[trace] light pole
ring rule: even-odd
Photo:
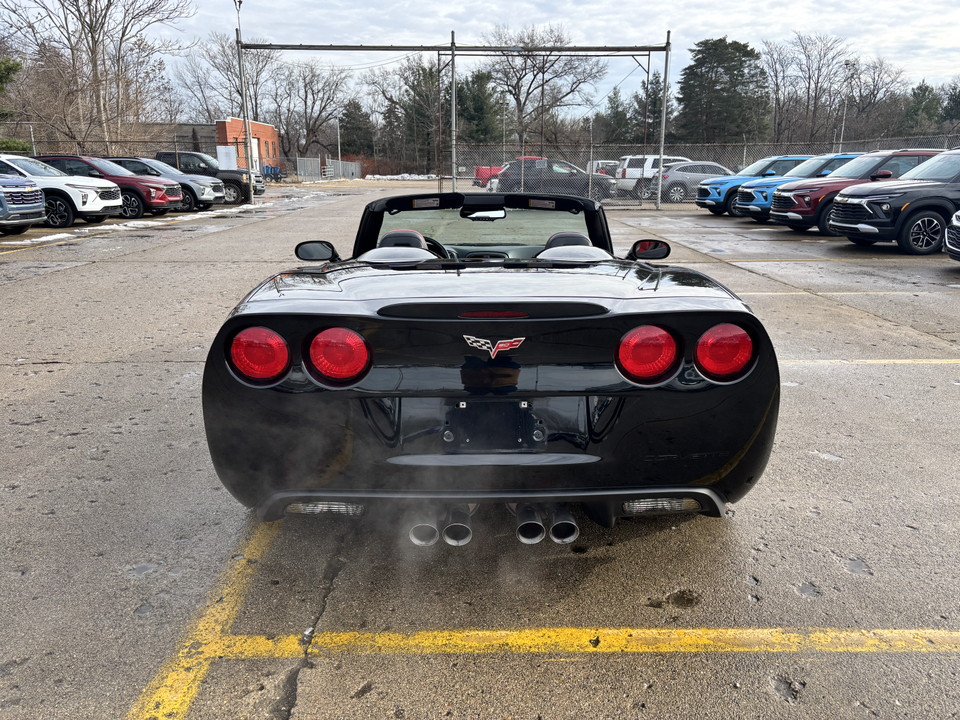
[[[507,103],[506,98],[502,93],[500,97],[500,102],[502,122],[502,166],[506,166],[506,158],[505,144],[506,134],[506,109]]]
[[[338,162],[337,173],[338,179],[342,179],[342,165],[341,146],[340,117],[339,113],[336,117],[337,123],[337,136],[338,158]]]
[[[842,119],[839,142],[838,148],[838,152],[842,152],[842,147],[844,136],[848,94],[848,86],[852,76],[852,70],[855,66],[854,61],[848,59],[844,61],[845,72],[844,81],[844,93]]]
[[[237,11],[238,26],[236,31],[240,82],[240,87],[245,129],[245,152],[247,162],[249,203],[254,204],[254,175],[251,131],[242,50],[242,39],[240,19],[240,8],[243,0],[233,0]]]

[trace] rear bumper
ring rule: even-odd
[[[257,504],[255,509],[260,520],[267,522],[283,519],[287,506],[300,503],[339,502],[361,505],[366,509],[388,506],[394,508],[406,506],[416,508],[428,505],[452,505],[466,503],[543,503],[579,503],[603,506],[603,514],[612,518],[625,517],[632,514],[624,511],[623,502],[648,499],[694,499],[700,504],[700,513],[713,517],[722,517],[727,509],[724,499],[710,488],[665,487],[624,490],[584,490],[569,492],[534,490],[509,493],[487,492],[461,493],[453,492],[413,493],[367,492],[361,493],[345,491],[337,492],[303,491],[274,493]]]

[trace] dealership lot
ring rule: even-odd
[[[507,512],[484,507],[474,520],[474,540],[465,547],[414,548],[397,518],[378,516],[355,522],[296,518],[261,526],[221,488],[206,454],[199,400],[200,377],[208,345],[227,312],[257,281],[295,263],[292,247],[302,239],[330,239],[347,254],[363,204],[383,194],[430,191],[436,184],[357,183],[327,195],[307,188],[269,189],[263,205],[54,235],[34,230],[0,246],[0,286],[5,310],[0,358],[4,404],[0,547],[0,718],[433,718],[822,717],[945,717],[960,707],[956,670],[960,646],[955,419],[960,409],[960,265],[944,256],[905,257],[892,244],[869,247],[706,213],[688,206],[609,213],[619,252],[645,236],[665,239],[675,248],[669,261],[704,271],[740,294],[763,320],[777,347],[783,385],[778,441],[762,482],[723,519],[681,517],[623,522],[607,531],[586,522],[573,546],[519,544]]]

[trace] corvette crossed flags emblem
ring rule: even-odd
[[[524,337],[507,340],[501,340],[494,345],[490,340],[475,337],[466,335],[462,335],[468,344],[473,348],[489,351],[491,358],[495,358],[498,352],[518,348],[525,339]]]

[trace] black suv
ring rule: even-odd
[[[828,219],[828,226],[838,234],[847,236],[850,241],[859,245],[871,245],[879,241],[896,242],[904,253],[922,255],[938,253],[942,248],[946,229],[953,215],[960,207],[960,148],[937,155],[904,174],[896,181],[864,184],[846,188],[838,194]]]
[[[249,192],[249,175],[247,169],[221,169],[217,160],[209,155],[200,152],[172,151],[163,151],[156,153],[156,159],[174,167],[186,174],[214,176],[224,182],[224,199],[227,204],[237,204],[250,201]],[[265,193],[266,187],[262,175],[255,171],[253,175],[254,187],[254,195],[258,196]]]

